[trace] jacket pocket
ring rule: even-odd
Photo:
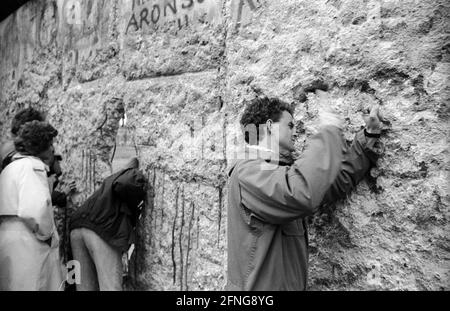
[[[264,228],[264,222],[257,218],[257,217],[255,214],[251,213],[249,219],[248,224],[251,229],[256,235],[260,235],[262,232]]]
[[[242,204],[241,205],[240,214],[245,223],[249,226],[250,230],[255,234],[259,235],[261,234],[264,227],[264,222],[257,217],[251,210],[247,208]]]
[[[283,235],[290,236],[304,236],[305,231],[304,230],[301,220],[295,220],[288,223],[284,224],[281,225],[281,228]]]

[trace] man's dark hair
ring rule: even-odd
[[[20,129],[25,123],[36,120],[39,121],[44,121],[45,117],[43,113],[35,109],[30,107],[22,110],[15,115],[12,121],[11,128],[11,133],[15,135],[17,135],[18,134]]]
[[[270,119],[275,122],[278,122],[281,116],[283,111],[286,111],[293,115],[294,108],[291,105],[276,98],[271,98],[264,97],[260,98],[256,98],[252,100],[248,103],[242,116],[240,122],[244,135],[245,141],[248,143],[255,143],[263,137],[259,132],[259,126],[266,123]],[[250,142],[250,135],[254,135],[255,133],[250,133],[255,130],[256,127],[256,142]]]
[[[14,142],[17,152],[28,155],[36,156],[46,150],[51,146],[53,138],[57,136],[58,133],[56,129],[47,122],[39,121],[33,120],[35,121],[28,122],[23,125],[20,130],[17,137]]]

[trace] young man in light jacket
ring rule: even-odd
[[[305,218],[316,212],[320,206],[332,203],[349,193],[375,163],[378,154],[373,150],[379,135],[378,107],[372,110],[369,126],[357,133],[352,146],[348,148],[342,136],[342,120],[336,115],[327,111],[322,114],[319,133],[310,138],[308,147],[299,160],[294,161],[291,153],[294,151],[294,129],[293,110],[291,106],[277,99],[257,98],[248,105],[241,119],[247,144],[244,151],[232,164],[229,171],[228,196],[228,271],[227,290],[305,290],[307,286],[308,258],[308,239]]]

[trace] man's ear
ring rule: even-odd
[[[266,127],[267,135],[271,135],[272,134],[272,130],[273,120],[269,119],[266,122]]]

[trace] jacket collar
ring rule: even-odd
[[[236,153],[237,157],[233,159],[229,167],[228,171],[228,175],[230,176],[234,168],[239,160],[245,160],[260,159],[273,164],[284,166],[288,166],[294,164],[294,156],[290,153],[286,154],[282,153],[277,153],[272,150],[271,149],[256,145],[249,145],[247,144]]]
[[[12,158],[12,161],[14,161],[26,158],[31,160],[32,164],[34,169],[44,170],[47,172],[51,171],[50,170],[49,166],[44,163],[40,158],[34,156],[21,154],[20,153],[16,153]]]
[[[279,165],[292,165],[294,161],[294,159],[291,153],[277,153],[271,149],[256,145],[246,145],[247,153],[251,150],[255,151],[259,158],[263,159],[268,162],[273,162],[277,163],[277,161]]]

